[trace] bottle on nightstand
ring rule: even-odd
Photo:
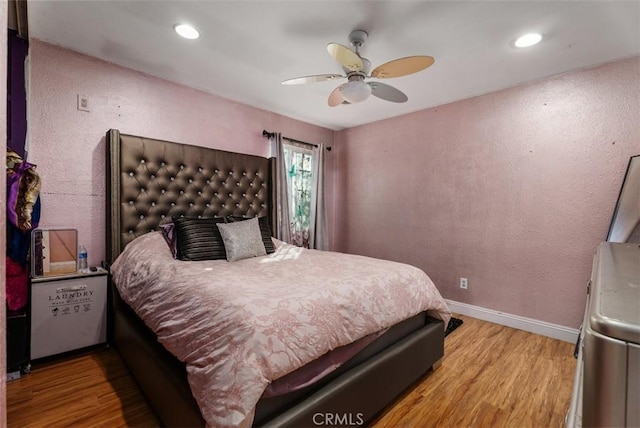
[[[82,245],[79,246],[78,259],[78,270],[83,271],[81,272],[86,272],[88,268],[88,256],[86,248]]]

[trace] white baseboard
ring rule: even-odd
[[[490,322],[553,338],[572,343],[576,342],[578,338],[579,330],[542,321],[501,312],[450,300],[445,299],[452,312],[468,316]]]

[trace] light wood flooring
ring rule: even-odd
[[[459,315],[465,323],[445,339],[445,357],[440,368],[430,373],[402,396],[373,425],[377,427],[562,427],[569,403],[575,365],[572,344]],[[34,366],[31,373],[7,384],[7,419],[9,427],[122,427],[126,426],[145,427],[159,426],[158,421],[123,364],[116,350],[108,349]]]

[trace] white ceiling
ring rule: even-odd
[[[28,4],[30,36],[45,41],[211,93],[311,123],[337,130],[407,113],[482,94],[568,71],[600,64],[640,54],[640,2],[636,1],[351,1],[342,0],[324,1],[167,1],[32,1]],[[409,101],[403,104],[391,103],[372,97],[362,103],[329,108],[326,98],[341,81],[287,86],[279,84],[282,80],[311,74],[342,73],[341,67],[327,54],[326,45],[332,41],[349,46],[348,35],[352,29],[365,29],[370,36],[361,53],[376,66],[396,58],[413,55],[431,55],[437,60],[433,66],[417,74],[384,81],[407,93]],[[541,32],[545,38],[539,45],[526,49],[512,48],[513,40],[524,32]],[[192,23],[202,36],[196,41],[179,38],[173,31],[173,25],[181,22]]]

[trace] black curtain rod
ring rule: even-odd
[[[317,148],[319,146],[316,144],[310,143],[299,140],[298,140],[284,136],[281,137],[286,140],[291,142],[305,145],[315,147]],[[272,137],[276,134],[265,130],[263,130],[262,135],[266,138],[270,138]],[[326,147],[326,151],[331,151],[331,147]]]

